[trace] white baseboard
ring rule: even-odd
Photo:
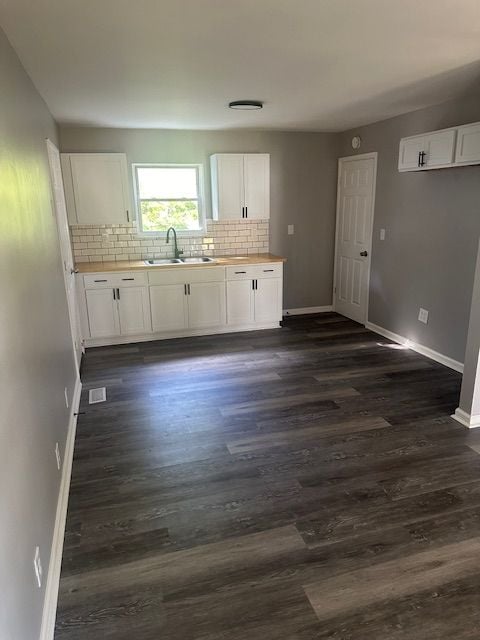
[[[325,306],[310,307],[287,309],[283,310],[283,316],[296,315],[301,315],[331,312],[333,311],[333,305],[327,305]]]
[[[55,524],[52,543],[43,610],[41,631],[39,640],[53,640],[57,605],[66,519],[71,475],[78,409],[79,405],[82,385],[79,377],[77,376],[71,406],[66,443],[63,458],[62,474],[56,513]]]
[[[430,348],[414,342],[398,334],[394,333],[375,324],[367,321],[365,326],[366,328],[387,338],[397,343],[405,346],[420,354],[425,356],[458,372],[463,373],[464,364],[453,359]]]
[[[174,331],[166,333],[153,333],[125,336],[117,336],[110,338],[85,338],[84,343],[86,348],[92,347],[118,345],[161,340],[166,340],[175,338],[207,336],[220,334],[244,332],[280,328],[280,321],[262,324],[258,323],[247,325],[223,326],[219,328],[194,330]]]
[[[457,421],[464,426],[471,428],[476,428],[480,427],[480,415],[471,415],[459,408],[457,408],[454,413],[451,417]]]

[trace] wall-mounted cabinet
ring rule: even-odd
[[[217,220],[248,219],[266,219],[270,217],[270,154],[214,154],[211,158],[212,204],[213,218]]]
[[[474,123],[472,124],[458,127],[457,132],[457,139],[455,161],[458,164],[476,164],[480,163],[480,123]]]
[[[70,224],[118,224],[127,223],[130,219],[130,211],[126,155],[119,153],[74,153],[61,155],[62,169],[68,214]]]
[[[400,141],[398,167],[399,172],[414,171],[422,171],[434,169],[455,167],[467,165],[480,164],[480,122],[472,124],[441,130],[404,138]]]

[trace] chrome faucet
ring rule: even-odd
[[[183,254],[183,250],[178,250],[176,230],[172,227],[170,227],[167,231],[166,238],[166,242],[168,245],[169,241],[170,232],[173,232],[174,240],[174,258],[177,259]]]

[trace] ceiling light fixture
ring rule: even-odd
[[[243,110],[257,110],[263,108],[263,103],[259,101],[253,100],[239,100],[230,102],[228,106],[232,109]]]

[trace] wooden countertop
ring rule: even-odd
[[[209,268],[217,266],[245,265],[249,264],[253,265],[258,264],[286,262],[285,258],[268,253],[266,254],[257,254],[245,256],[236,256],[214,257],[215,262],[209,263],[185,264],[146,265],[143,260],[131,261],[121,261],[101,262],[77,263],[76,268],[79,273],[94,273],[153,269],[176,268]]]

